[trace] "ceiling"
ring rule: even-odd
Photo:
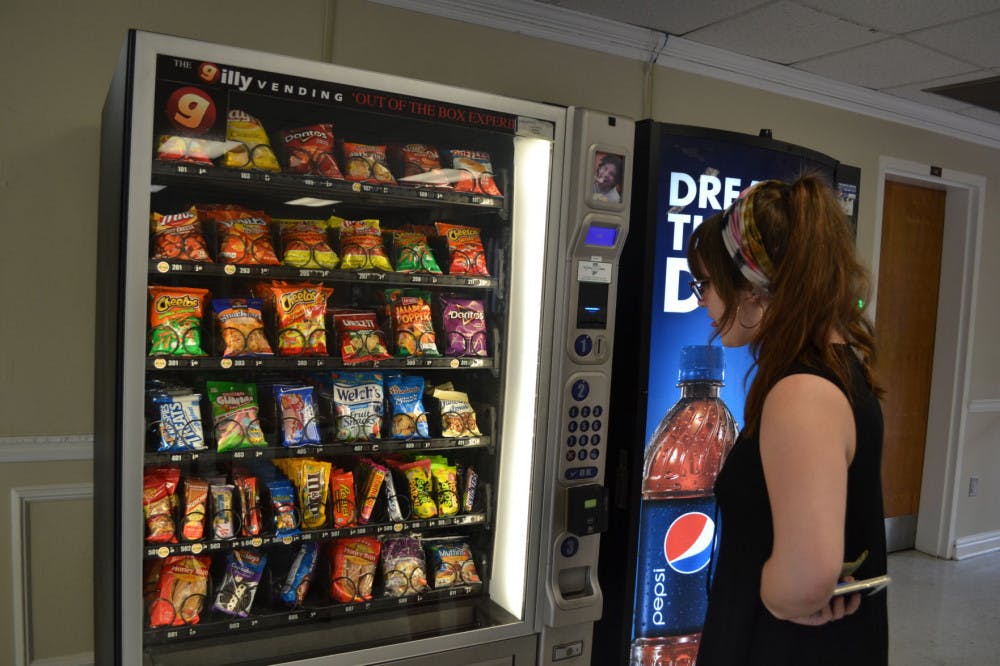
[[[692,42],[735,53],[964,116],[1000,127],[1000,0],[539,0],[539,4],[546,4],[660,32]],[[926,91],[937,88],[995,78],[956,98]]]

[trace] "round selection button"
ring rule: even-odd
[[[578,379],[572,386],[571,392],[574,399],[578,402],[585,400],[589,396],[590,388],[589,383],[583,379]]]

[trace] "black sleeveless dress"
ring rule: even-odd
[[[720,522],[720,538],[697,666],[886,666],[888,662],[888,632],[886,591],[863,597],[857,613],[816,628],[775,619],[760,601],[760,579],[763,564],[770,555],[773,537],[772,519],[761,459],[759,438],[741,433],[717,478],[715,491]],[[856,453],[848,471],[844,561],[855,560],[866,548],[870,555],[854,575],[858,579],[886,574],[886,551],[880,469],[883,435],[883,420],[879,402],[864,379],[860,364],[847,346],[839,347],[852,358],[853,413],[856,426]],[[840,385],[832,373],[802,366],[793,368],[788,374],[812,373]]]

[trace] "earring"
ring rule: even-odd
[[[764,315],[764,306],[757,301],[756,304],[760,310],[760,313],[756,321],[748,323],[743,320],[741,308],[742,303],[737,304],[736,318],[737,322],[744,328],[749,329],[753,329],[761,323]]]

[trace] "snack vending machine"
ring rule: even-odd
[[[599,580],[606,591],[603,617],[595,630],[595,664],[694,665],[705,613],[715,535],[714,480],[743,421],[743,405],[753,363],[747,348],[723,348],[712,337],[711,321],[694,296],[686,257],[688,238],[701,221],[728,208],[745,188],[764,179],[794,180],[803,170],[823,173],[839,194],[844,211],[855,222],[860,171],[814,150],[772,139],[770,130],[762,130],[759,136],[645,120],[637,123],[631,231],[622,255],[609,436],[607,487],[610,495],[610,527],[601,544]]]
[[[129,32],[103,111],[95,400],[95,642],[97,664],[439,664],[536,663],[545,623],[561,622],[560,610],[538,612],[550,536],[563,518],[547,510],[559,503],[549,447],[549,385],[562,369],[557,327],[571,301],[560,257],[581,224],[563,214],[571,109],[139,31]],[[584,238],[605,253],[621,246],[607,224]],[[577,619],[580,641],[589,641],[592,618]],[[611,320],[597,317],[608,344]]]

